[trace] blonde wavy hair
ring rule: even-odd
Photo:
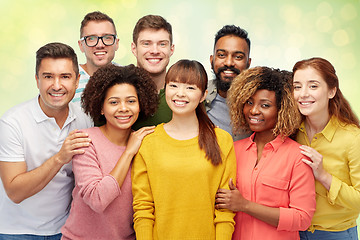
[[[284,71],[267,67],[256,67],[245,70],[234,79],[227,94],[227,98],[234,132],[239,133],[249,132],[251,131],[243,113],[244,105],[250,97],[254,95],[257,90],[263,89],[275,92],[277,109],[278,109],[277,122],[273,130],[274,136],[281,135],[285,137],[294,133],[301,123],[301,116],[297,108],[292,92],[292,73],[288,71]]]

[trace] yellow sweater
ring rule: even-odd
[[[205,154],[199,147],[197,137],[187,140],[177,140],[170,137],[165,131],[162,123],[156,127],[155,132],[145,137],[132,165],[132,178],[134,217],[134,224],[137,240],[150,239],[205,239],[231,239],[234,228],[234,212],[215,210],[215,196],[218,188],[228,188],[229,178],[235,179],[236,171],[236,164],[232,138],[228,133],[216,127],[217,139],[223,155],[222,164],[215,166],[205,158]]]

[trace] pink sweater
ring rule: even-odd
[[[120,189],[116,180],[109,174],[126,148],[119,146],[112,143],[104,136],[99,128],[95,127],[89,129],[85,129],[92,141],[91,145],[85,149],[85,153],[81,155],[75,155],[73,159],[73,170],[75,177],[75,187],[72,194],[73,199],[69,216],[65,224],[62,228],[63,239],[84,239],[88,240],[95,239],[115,239],[119,240],[126,239],[135,239],[133,227],[133,217],[130,167],[121,189]]]

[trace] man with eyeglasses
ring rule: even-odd
[[[79,85],[76,91],[76,93],[72,101],[80,106],[81,95],[89,79],[97,69],[109,63],[114,59],[115,53],[119,46],[114,20],[102,12],[96,11],[87,14],[81,22],[80,35],[80,39],[78,42],[80,49],[86,55],[86,64],[79,64],[80,76]]]

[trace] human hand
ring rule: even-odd
[[[323,156],[318,152],[314,149],[310,147],[305,145],[301,145],[299,148],[301,149],[301,153],[311,159],[310,160],[303,158],[302,161],[312,168],[312,169],[315,179],[322,183],[325,187],[329,190],[331,183],[332,176],[323,168]]]
[[[154,132],[155,126],[150,126],[148,127],[143,127],[136,131],[131,132],[127,145],[126,149],[125,151],[132,155],[135,155],[138,151],[141,145],[143,138],[147,135]]]
[[[243,197],[239,191],[235,186],[230,178],[229,182],[229,186],[230,190],[226,189],[218,189],[216,196],[215,203],[215,208],[218,209],[228,209],[235,212],[242,211],[248,201]]]
[[[72,160],[73,156],[78,154],[82,154],[86,151],[85,150],[80,148],[89,146],[91,140],[92,139],[88,138],[88,134],[79,130],[75,129],[76,130],[71,131],[64,141],[62,146],[60,150],[55,156],[55,158],[59,163],[64,164],[68,163]]]

